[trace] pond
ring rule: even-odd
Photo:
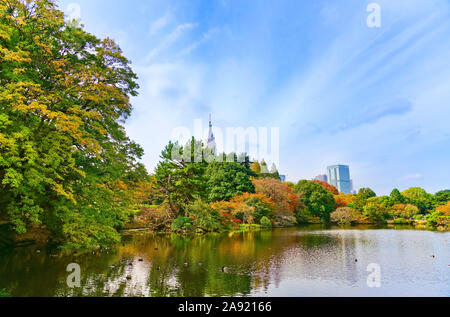
[[[22,248],[0,252],[0,289],[5,288],[15,296],[211,296],[286,296],[293,297],[316,296],[450,296],[450,233],[413,230],[409,228],[397,229],[358,227],[343,229],[335,227],[307,226],[302,227],[246,232],[233,232],[189,237],[144,233],[124,235],[122,244],[107,250],[74,253],[60,252],[54,249]],[[67,266],[72,263],[80,264],[81,287],[69,287],[66,281],[71,272],[67,272]]]

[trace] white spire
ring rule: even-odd
[[[211,149],[215,155],[217,154],[216,151],[216,144],[214,135],[212,129],[212,124],[211,113],[209,116],[209,129],[208,136],[207,147]]]

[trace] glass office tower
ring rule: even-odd
[[[329,184],[330,184],[336,187],[340,193],[344,193],[347,194],[351,193],[351,182],[350,177],[349,166],[343,165],[333,165],[335,166],[331,166],[327,167],[327,172],[328,180]]]

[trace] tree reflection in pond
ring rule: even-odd
[[[410,274],[440,280],[442,284],[440,288],[431,290],[439,294],[448,290],[448,278],[443,267],[448,258],[436,258],[433,263],[422,263],[429,258],[423,258],[422,254],[438,253],[440,248],[448,247],[448,234],[392,230],[347,230],[318,227],[306,227],[247,232],[236,232],[185,237],[174,235],[137,234],[124,236],[123,243],[112,249],[74,254],[44,248],[39,254],[35,248],[24,248],[0,254],[0,288],[6,288],[15,296],[179,296],[183,297],[272,295],[277,296],[341,295],[371,294],[366,285],[366,267],[369,262],[386,263],[385,267],[391,266],[396,270],[385,272],[393,280],[397,279],[398,285],[406,285],[411,282],[397,273],[404,268]],[[69,263],[78,263],[81,268],[81,288],[69,288],[66,283],[67,275],[66,268]],[[436,281],[432,280],[423,290],[428,292]],[[395,258],[394,254],[401,254],[397,251],[401,251],[402,258]],[[431,271],[420,272],[420,266]]]

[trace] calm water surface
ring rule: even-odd
[[[0,252],[0,289],[6,288],[15,296],[450,296],[450,233],[440,233],[427,231],[359,228],[345,229],[308,226],[308,227],[239,233],[212,234],[187,238],[173,235],[134,234],[124,236],[123,243],[115,248],[96,252],[69,254],[49,249],[26,248]],[[81,287],[71,289],[65,283],[69,273],[65,271],[69,263],[78,263],[81,268]],[[367,267],[372,262],[381,266],[381,288],[371,288],[367,286],[368,271]]]

